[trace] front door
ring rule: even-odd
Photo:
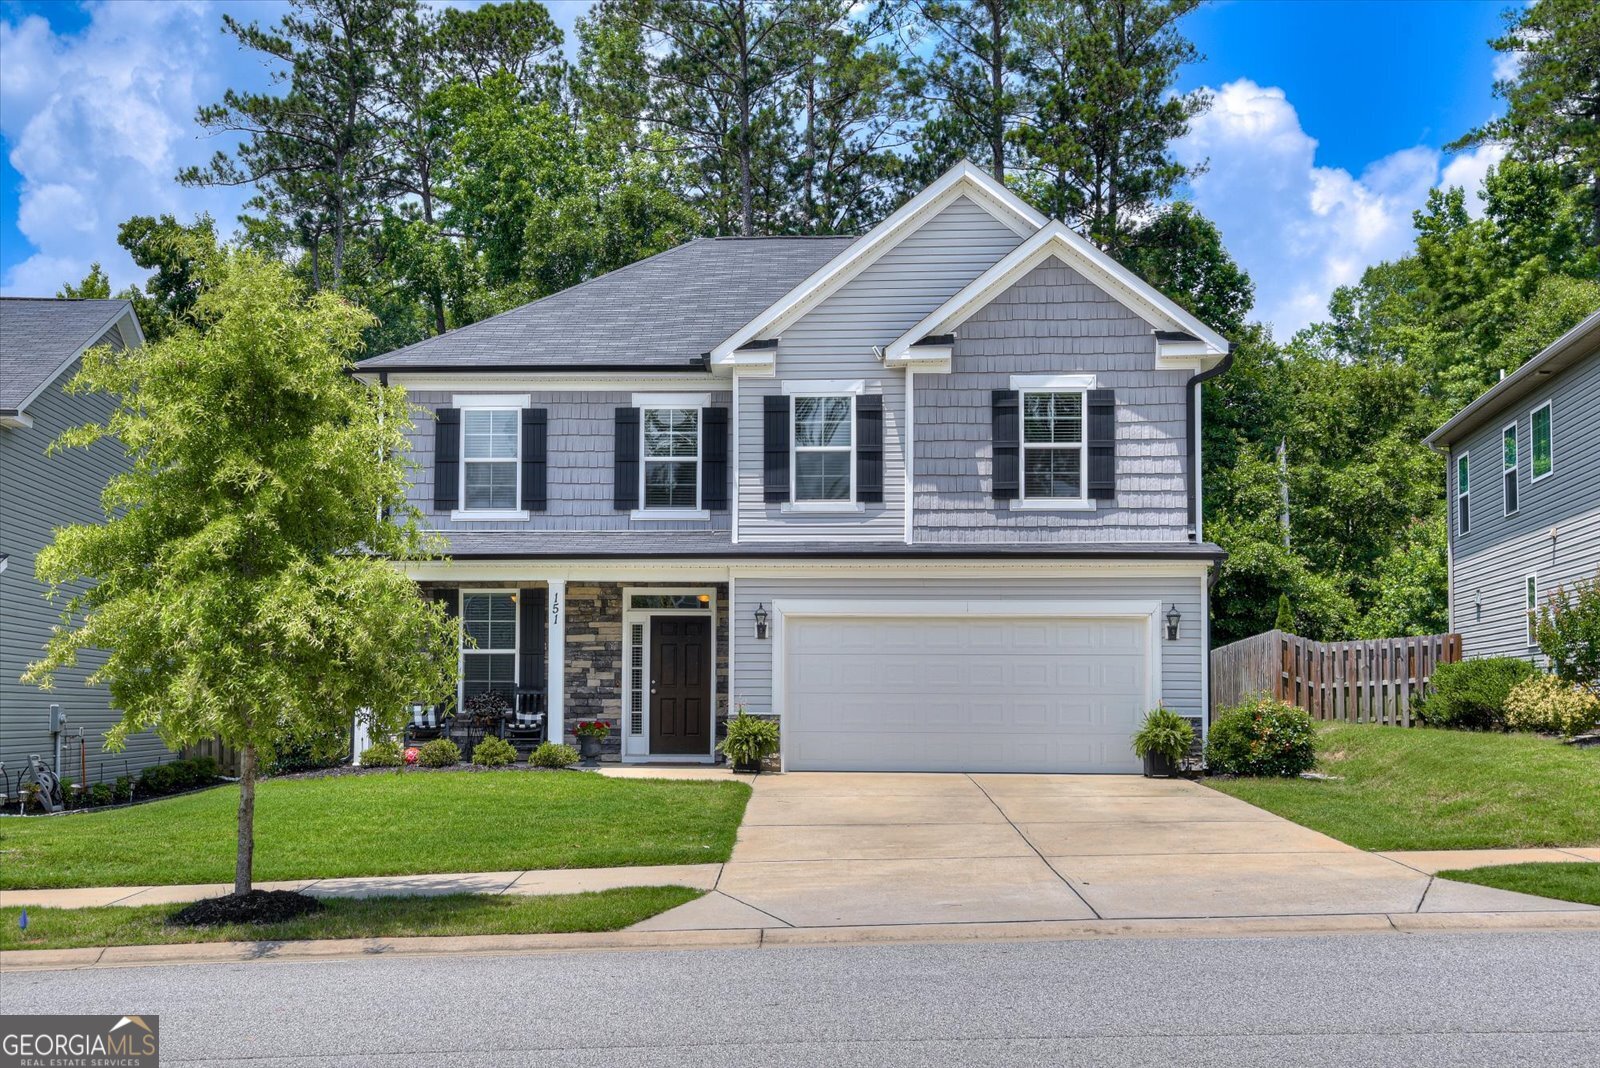
[[[710,734],[712,727],[710,680],[711,661],[710,650],[711,622],[709,618],[654,616],[650,625],[650,753],[709,755],[711,748]]]

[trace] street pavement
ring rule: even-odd
[[[1328,1065],[1421,1068],[1600,1064],[1600,932],[1537,932],[1445,935],[1366,934],[1309,938],[1140,940],[560,953],[511,957],[354,959],[6,973],[0,980],[0,1012],[154,1014],[160,1015],[164,1065],[328,1065],[337,1068],[520,1065],[892,1066],[913,1065]]]

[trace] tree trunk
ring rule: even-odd
[[[257,751],[253,744],[247,744],[241,753],[240,794],[237,821],[237,845],[234,893],[242,895],[252,890],[253,855],[253,826],[257,765]]]

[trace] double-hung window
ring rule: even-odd
[[[1518,507],[1517,468],[1518,468],[1517,449],[1517,427],[1515,423],[1503,429],[1503,482],[1504,514],[1509,516],[1516,512]]]
[[[1532,481],[1537,481],[1550,474],[1553,469],[1553,441],[1552,406],[1550,402],[1546,403],[1533,411],[1530,420],[1531,456],[1530,473]]]
[[[1039,391],[1023,390],[1022,395],[1022,499],[1081,500],[1085,498],[1085,396],[1083,391]]]
[[[848,502],[853,500],[854,405],[852,396],[794,396],[793,401],[793,500],[797,502]]]
[[[517,611],[515,595],[512,591],[498,592],[467,592],[463,594],[461,617],[463,632],[473,643],[462,642],[462,699],[487,691],[499,691],[514,703],[516,687]]]
[[[1457,471],[1456,486],[1458,534],[1463,535],[1468,534],[1470,527],[1470,514],[1469,453],[1463,453],[1457,460]]]
[[[510,511],[519,508],[519,410],[509,408],[469,408],[462,411],[463,509],[475,511]]]
[[[646,408],[641,411],[642,431],[642,502],[644,510],[697,510],[700,506],[699,468],[700,464],[700,410],[696,408]]]

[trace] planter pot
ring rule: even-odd
[[[736,761],[732,762],[733,771],[737,773],[746,773],[755,774],[761,771],[761,760],[754,760],[752,761]]]
[[[1143,773],[1145,777],[1162,777],[1169,778],[1176,777],[1179,771],[1178,762],[1172,760],[1164,754],[1154,753],[1147,753],[1143,758]]]
[[[597,736],[583,735],[578,738],[582,766],[593,767],[598,765],[602,750],[603,738]]]

